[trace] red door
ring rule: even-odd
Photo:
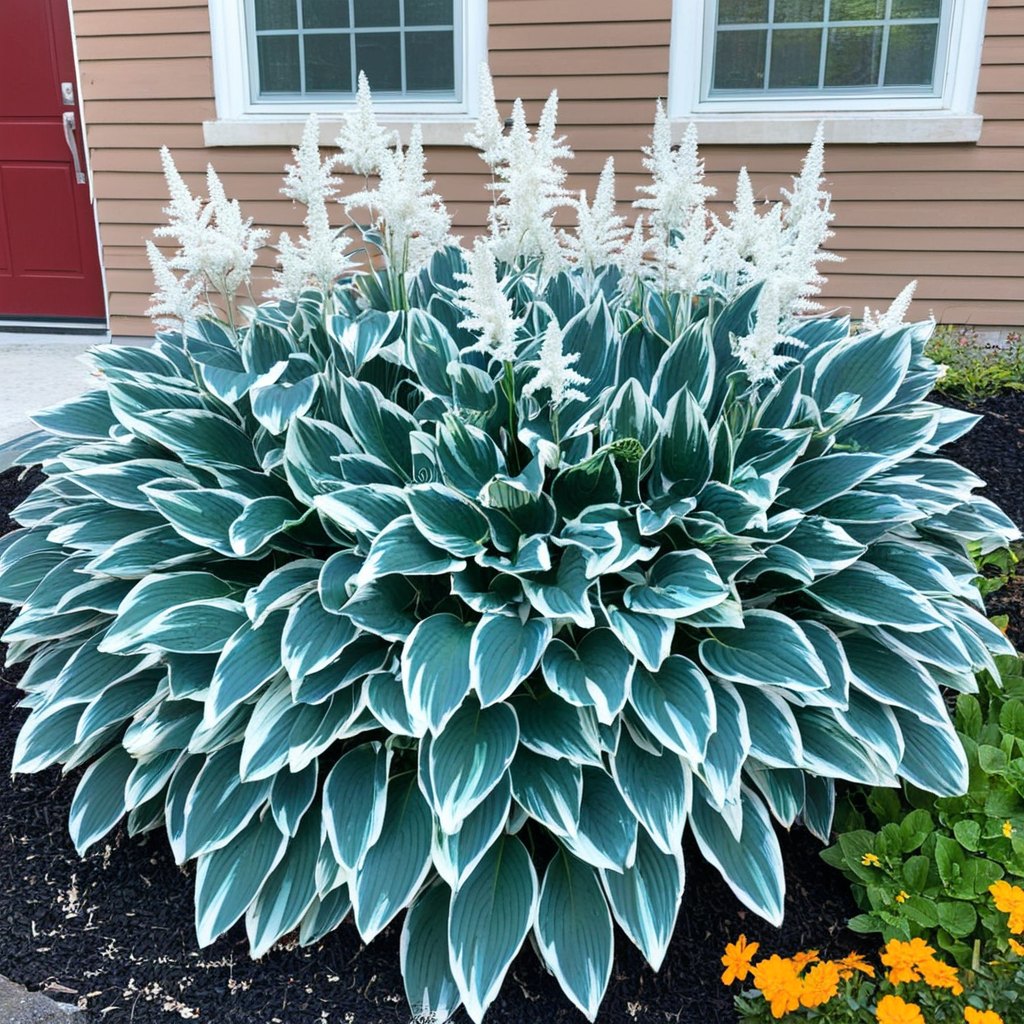
[[[85,165],[68,0],[0,0],[0,321],[21,319],[68,320],[105,320],[105,306],[95,223]]]

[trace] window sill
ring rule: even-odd
[[[225,147],[238,146],[297,147],[301,140],[304,118],[267,117],[259,115],[251,117],[234,119],[221,119],[203,122],[204,144],[208,147]],[[434,114],[421,120],[381,118],[381,123],[399,132],[403,141],[407,141],[412,127],[415,123],[421,124],[424,144],[434,146],[465,146],[465,136],[474,126],[475,122],[464,115],[445,120]],[[332,144],[342,125],[342,120],[322,117],[320,121],[320,140],[322,145]]]
[[[826,143],[873,144],[912,143],[976,143],[980,137],[983,118],[977,114],[955,114],[948,111],[926,112],[859,112],[851,114],[821,113],[789,113],[780,111],[762,114],[701,113],[672,119],[674,124],[683,128],[692,121],[697,127],[702,145],[737,144],[752,145],[809,144],[819,123],[824,123]]]

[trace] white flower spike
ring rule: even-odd
[[[535,368],[535,374],[523,389],[523,395],[528,396],[543,388],[550,390],[550,404],[556,408],[567,401],[576,400],[585,401],[587,396],[574,385],[587,385],[590,381],[571,367],[579,358],[579,353],[565,354],[563,348],[564,334],[557,321],[552,319],[547,326],[537,360],[528,362],[526,366]]]
[[[369,83],[364,73],[360,70],[354,111],[345,114],[344,123],[336,140],[340,163],[350,168],[355,174],[367,177],[379,171],[390,146],[394,144],[396,133],[381,126],[376,118]]]
[[[454,300],[468,315],[458,324],[462,328],[480,336],[471,349],[489,353],[495,359],[502,362],[514,362],[518,348],[517,333],[524,321],[514,316],[512,300],[506,295],[498,278],[497,265],[493,251],[486,241],[478,239],[472,251],[467,254],[468,273],[457,273],[455,278],[464,284]]]

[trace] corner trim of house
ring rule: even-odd
[[[820,115],[808,114],[799,116],[776,113],[760,115],[697,114],[673,119],[674,134],[679,134],[691,122],[697,126],[700,142],[705,145],[749,145],[810,144],[819,123],[823,123],[826,143],[870,144],[917,143],[977,143],[981,133],[983,118],[977,114],[928,113],[924,112],[883,114],[859,113],[853,116]]]
[[[304,118],[279,119],[238,118],[203,121],[204,144],[208,147],[250,146],[297,147],[301,140]],[[403,142],[407,142],[414,123],[421,123],[424,145],[439,146],[466,146],[465,136],[474,126],[474,120],[463,118],[447,120],[435,119],[421,121],[380,119],[382,124],[397,131]],[[332,144],[342,126],[343,121],[322,119],[320,123],[320,140],[322,145]]]

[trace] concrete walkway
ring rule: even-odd
[[[75,336],[0,332],[0,444],[34,429],[28,418],[31,413],[73,397],[97,383],[90,376],[90,371],[80,358],[90,347],[108,342],[110,337],[102,335]]]
[[[85,1020],[85,1016],[74,1005],[58,1003],[39,993],[31,993],[0,975],[0,1021],[10,1024],[80,1024]]]

